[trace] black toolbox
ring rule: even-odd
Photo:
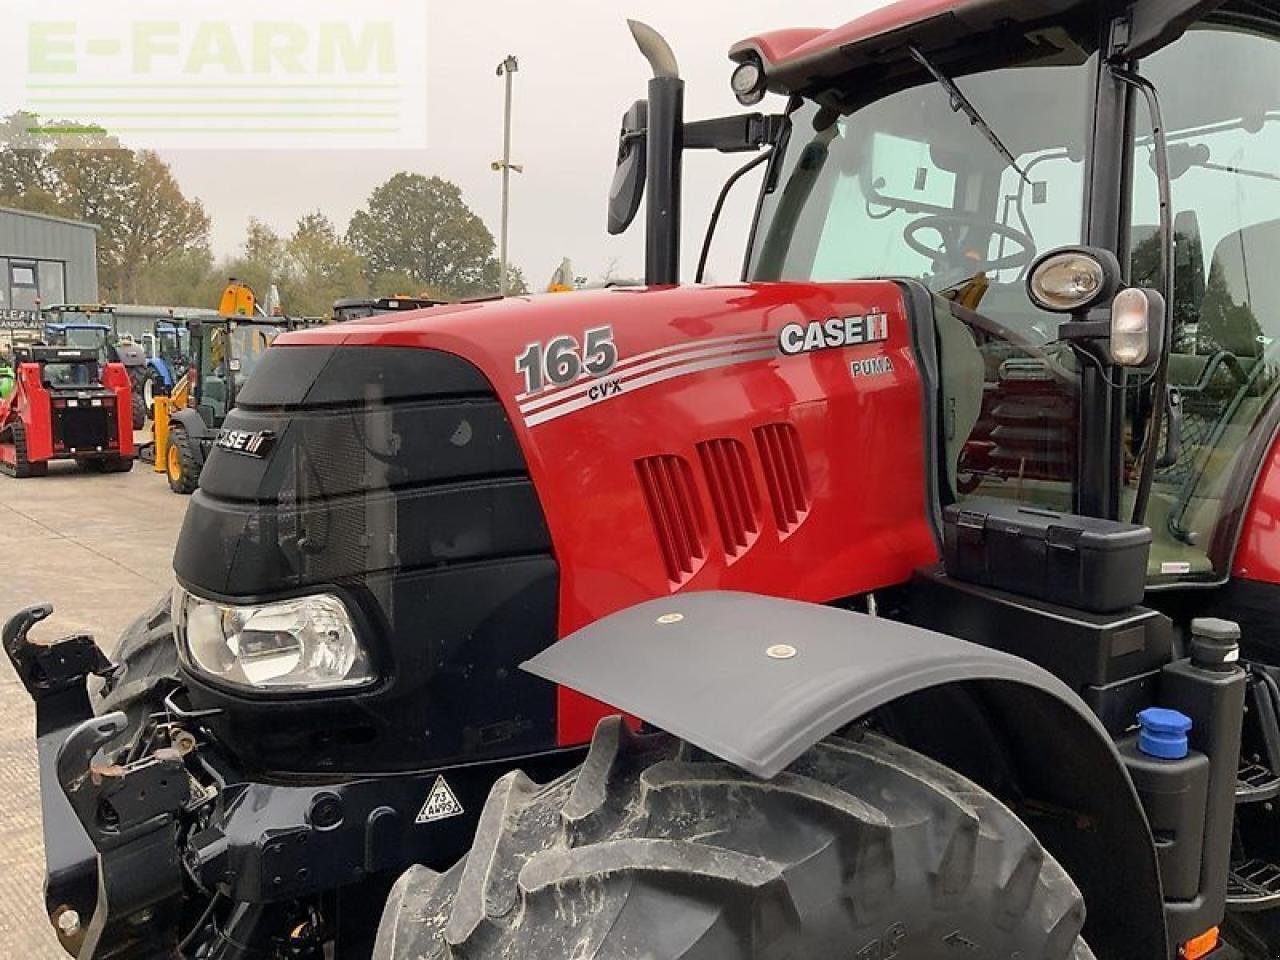
[[[947,573],[953,578],[1093,612],[1108,613],[1139,605],[1143,599],[1152,532],[1144,526],[1079,516],[993,498],[975,498],[944,508],[944,562]]]

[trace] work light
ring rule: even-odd
[[[1040,308],[1057,313],[1073,313],[1084,310],[1104,299],[1110,292],[1114,285],[1109,267],[1092,251],[1069,249],[1048,254],[1033,265],[1027,283],[1029,298]]]
[[[746,107],[757,104],[763,99],[766,92],[766,78],[761,64],[753,58],[740,63],[734,70],[731,76],[731,88],[739,103]]]
[[[224,684],[259,690],[317,690],[354,688],[370,683],[376,678],[368,657],[359,641],[353,620],[345,604],[336,595],[324,593],[264,604],[232,605],[206,600],[178,587],[173,593],[173,617],[175,630],[185,661],[194,672]]]

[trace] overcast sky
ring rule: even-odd
[[[618,273],[639,277],[643,265],[641,224],[617,239],[605,232],[605,208],[620,116],[627,105],[644,94],[648,71],[625,26],[627,16],[644,20],[664,33],[674,48],[687,84],[687,115],[690,119],[740,111],[729,90],[728,48],[734,41],[766,30],[804,26],[836,26],[882,4],[877,0],[665,0],[518,0],[428,0],[428,34],[423,45],[428,71],[428,147],[420,151],[170,151],[165,153],[185,191],[202,199],[213,218],[215,253],[222,255],[236,252],[250,216],[258,216],[284,232],[309,210],[321,209],[342,229],[373,188],[399,169],[439,175],[459,183],[467,201],[498,236],[500,179],[488,166],[501,155],[502,82],[495,74],[496,65],[510,52],[521,60],[515,88],[513,160],[524,164],[525,172],[514,177],[510,254],[535,289],[543,288],[562,257],[572,258],[576,273],[596,280],[616,258]],[[744,159],[696,153],[686,158],[683,270],[691,276],[709,210],[722,179]],[[719,233],[710,271],[715,280],[736,280],[755,180],[750,188],[743,182]],[[782,98],[770,96],[761,109],[781,110]]]

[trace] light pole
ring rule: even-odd
[[[502,194],[500,240],[500,293],[505,296],[508,291],[508,231],[510,176],[511,170],[519,173],[523,171],[522,165],[511,164],[511,126],[513,74],[518,71],[518,61],[514,55],[508,55],[497,67],[497,75],[505,78],[505,98],[503,159],[491,164],[493,171],[500,171],[502,175]]]

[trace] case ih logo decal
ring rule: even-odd
[[[781,329],[778,338],[778,347],[782,354],[789,356],[820,350],[855,346],[888,340],[887,316],[882,312],[874,311],[863,316],[833,317],[825,320],[788,324]]]
[[[264,457],[269,451],[275,440],[275,433],[269,430],[257,431],[247,431],[224,428],[220,430],[215,443],[218,448],[258,458]]]

